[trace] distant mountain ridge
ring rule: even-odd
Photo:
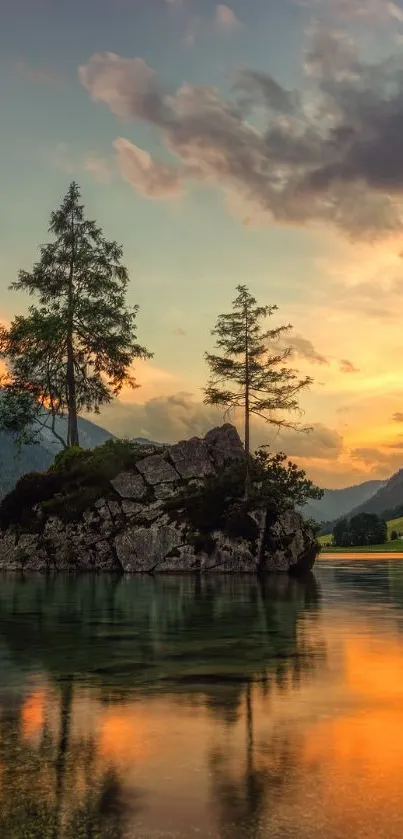
[[[373,480],[341,489],[325,489],[323,499],[311,503],[307,503],[303,508],[303,516],[312,518],[319,523],[324,522],[332,522],[337,519],[349,514],[355,507],[367,504],[386,484],[386,481]]]
[[[33,445],[23,447],[19,450],[11,436],[0,431],[0,500],[13,489],[20,477],[29,472],[35,471],[42,472],[49,468],[62,446],[49,428],[43,428],[40,433],[38,442]],[[111,439],[116,439],[115,435],[93,422],[82,417],[78,417],[80,444],[82,448],[89,449],[99,446]],[[64,440],[67,436],[67,418],[56,418],[55,430]],[[163,445],[142,437],[134,437],[133,440],[141,445]]]
[[[403,508],[403,468],[392,475],[390,479],[382,485],[373,496],[365,500],[351,510],[349,515],[355,515],[361,513],[374,513],[382,516],[388,519],[393,516],[401,514],[398,508]]]
[[[55,438],[50,429],[43,429],[40,433],[39,441],[33,445],[22,447],[20,451],[12,438],[12,436],[0,431],[0,499],[13,489],[20,477],[29,472],[36,471],[44,471],[50,466],[61,447],[60,442]],[[78,418],[79,425],[80,443],[83,448],[91,448],[100,445],[109,439],[113,439],[114,435],[92,422],[83,418]],[[56,431],[62,437],[66,438],[67,426],[67,420],[59,417],[56,422]]]

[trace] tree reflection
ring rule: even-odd
[[[212,799],[223,831],[231,828],[230,837],[256,838],[272,792],[280,788],[292,753],[287,742],[278,742],[269,766],[262,758],[262,751],[256,737],[254,704],[256,692],[285,691],[308,678],[322,662],[325,654],[317,620],[321,605],[321,592],[313,576],[303,581],[280,576],[261,580],[254,577],[139,578],[8,578],[0,590],[0,639],[13,663],[26,673],[39,668],[58,692],[58,723],[42,720],[40,742],[33,743],[24,735],[21,704],[14,703],[0,720],[0,835],[12,839],[81,839],[118,839],[126,835],[127,825],[135,817],[141,802],[127,792],[118,762],[101,755],[94,734],[77,735],[74,723],[74,697],[84,686],[97,701],[110,704],[149,695],[174,696],[178,704],[203,706],[221,729],[245,720],[244,756],[241,775],[221,746],[211,754]]]
[[[244,746],[244,760],[233,760],[230,751],[221,745],[212,750],[209,761],[211,804],[219,825],[219,834],[222,839],[260,839],[268,836],[268,823],[271,808],[278,802],[279,796],[291,783],[294,772],[299,764],[299,741],[291,733],[284,730],[277,731],[270,742],[257,743],[254,727],[254,705],[255,693],[252,685],[248,685],[244,698],[245,733]]]
[[[174,690],[177,694],[202,696],[212,711],[234,718],[246,684],[252,679],[268,687],[274,681],[285,688],[291,678],[294,684],[309,674],[323,657],[324,649],[317,633],[308,631],[320,610],[320,590],[313,576],[302,582],[284,575],[265,579],[228,577],[143,579],[91,578],[11,579],[0,590],[0,633],[16,661],[26,669],[39,664],[47,674],[63,683],[72,673],[76,683],[94,684],[105,699],[121,698],[135,687],[144,693],[158,685],[167,692]]]
[[[131,800],[129,808],[120,779],[112,767],[105,767],[99,759],[95,742],[91,739],[71,741],[71,720],[74,689],[72,680],[68,680],[60,689],[60,719],[59,730],[53,733],[47,723],[42,728],[39,745],[30,743],[24,735],[21,703],[16,703],[4,710],[0,723],[0,764],[1,772],[0,799],[0,836],[9,839],[84,839],[123,839],[129,818],[133,817],[140,802]]]

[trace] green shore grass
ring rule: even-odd
[[[403,538],[388,542],[383,545],[379,545],[352,547],[331,547],[332,533],[317,537],[322,549],[321,554],[332,553],[356,553],[403,552]],[[388,538],[389,540],[392,531],[403,532],[403,516],[387,522]]]
[[[394,540],[396,541],[386,543],[382,545],[356,546],[348,547],[333,547],[329,546],[323,547],[318,557],[328,554],[339,553],[384,553],[384,552],[391,553],[403,553],[403,540]]]

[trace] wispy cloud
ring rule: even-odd
[[[53,69],[40,66],[35,66],[22,59],[20,59],[14,62],[14,69],[21,79],[29,83],[41,85],[46,87],[57,88],[64,84],[64,81],[58,72]]]
[[[347,374],[360,372],[359,371],[352,362],[346,359],[342,359],[340,362],[340,371]]]
[[[89,151],[82,155],[76,155],[68,144],[64,143],[60,143],[50,155],[51,162],[55,168],[68,174],[73,175],[80,172],[87,172],[99,183],[108,183],[113,175],[111,162],[106,158],[94,151]]]
[[[241,24],[232,8],[224,4],[218,4],[216,7],[216,13],[215,26],[217,31],[223,33],[231,33],[240,29],[241,28]]]
[[[183,192],[180,176],[174,167],[164,164],[152,158],[149,153],[123,138],[118,138],[113,143],[117,156],[117,160],[122,176],[139,194],[152,199],[170,199],[181,196]]]

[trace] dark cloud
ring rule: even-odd
[[[346,374],[359,372],[358,368],[356,368],[352,362],[346,359],[342,359],[339,366],[342,373],[348,373]]]
[[[306,57],[306,67],[309,74],[316,78],[319,90],[322,95],[326,116],[332,120],[322,145],[320,164],[306,176],[306,182],[314,192],[328,191],[332,184],[350,184],[362,181],[369,188],[386,194],[399,192],[403,184],[403,161],[401,153],[401,136],[403,125],[403,63],[399,55],[374,65],[360,61],[354,45],[346,35],[318,30],[315,34],[311,47]]]
[[[277,346],[280,348],[291,347],[295,356],[315,364],[324,365],[328,365],[329,361],[326,357],[317,351],[311,341],[301,336],[296,335],[294,336],[288,336],[277,342]]]
[[[158,161],[148,160],[146,185],[142,173],[140,187],[150,198],[166,197],[166,188],[160,186],[161,175],[172,192],[176,193],[185,182],[194,180],[221,185],[226,192],[242,199],[248,218],[264,214],[281,222],[303,223],[312,220],[328,221],[352,234],[369,236],[398,229],[401,223],[401,209],[395,198],[403,188],[403,156],[401,152],[403,121],[403,59],[400,55],[376,64],[366,63],[359,58],[356,47],[344,34],[318,28],[312,35],[304,66],[306,77],[303,94],[288,92],[271,76],[248,69],[237,74],[232,98],[225,100],[215,88],[184,84],[175,92],[167,91],[158,75],[140,58],[128,59],[112,53],[96,53],[79,71],[81,81],[93,99],[104,102],[121,119],[150,123],[160,129],[162,142],[177,160],[177,165],[165,165]],[[126,140],[122,155],[135,160],[134,178],[126,165],[126,177],[138,188],[138,149]],[[256,106],[266,111],[266,123],[260,130],[247,120],[247,110]]]
[[[298,95],[287,91],[274,79],[270,75],[248,69],[244,69],[239,75],[234,85],[234,92],[240,94],[239,98],[244,108],[256,106],[258,104],[265,105],[268,109],[279,113],[290,114],[294,112],[298,99]]]

